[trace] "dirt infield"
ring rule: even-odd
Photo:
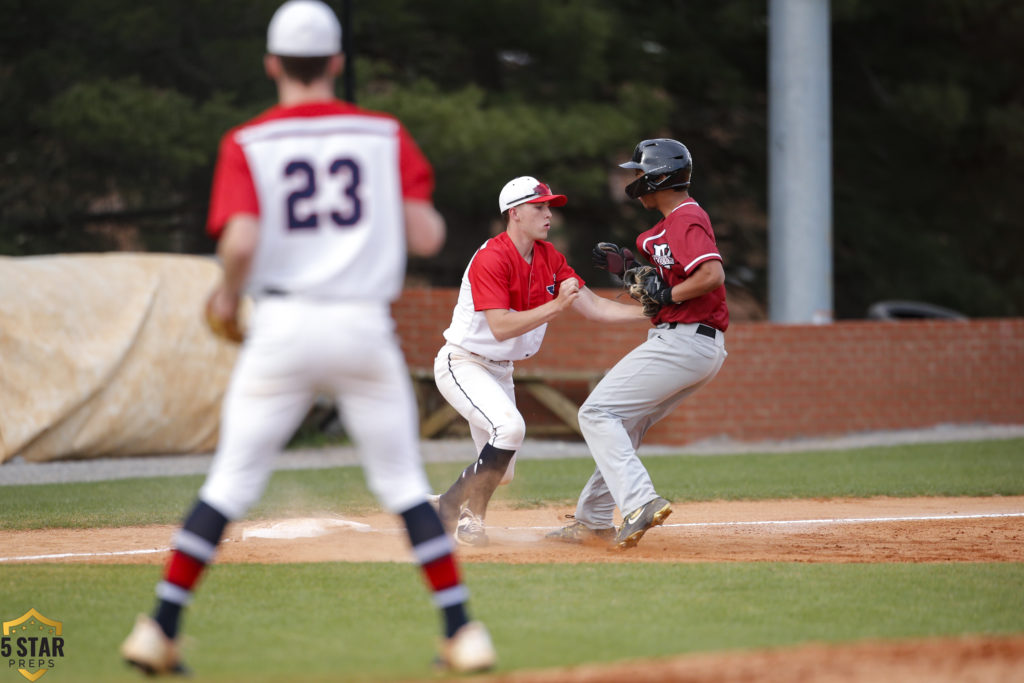
[[[705,654],[538,671],[521,671],[505,675],[471,679],[476,683],[681,683],[1017,683],[1024,681],[1024,637],[972,638],[903,641],[870,641],[840,645],[813,644],[790,648],[722,654]]]
[[[1024,497],[990,497],[982,498],[950,498],[794,500],[676,504],[665,526],[649,531],[639,546],[626,552],[610,551],[605,546],[569,545],[544,538],[545,533],[563,524],[571,508],[510,509],[497,506],[487,515],[491,545],[481,548],[458,548],[462,562],[553,563],[775,561],[818,562],[1024,562]],[[372,561],[409,561],[410,555],[398,518],[384,513],[343,519],[332,515],[292,519],[242,522],[229,527],[217,561],[252,563]],[[78,530],[0,531],[0,562],[54,561],[96,563],[161,563],[175,526],[150,526]]]
[[[563,524],[570,508],[513,509],[497,507],[488,514],[489,547],[458,549],[463,562],[550,563],[793,561],[803,562],[1024,562],[1024,496],[1020,497],[804,500],[676,504],[665,526],[651,530],[638,547],[624,553],[593,545],[568,545],[544,538],[545,533]],[[561,681],[580,683],[675,681],[695,683],[754,681],[766,683],[801,681],[896,682],[1024,681],[1024,636],[1004,638],[937,639],[908,642],[868,642],[839,645],[814,644],[769,651],[702,655],[534,672],[522,671],[474,680],[489,683],[543,683]],[[217,561],[245,563],[379,561],[410,561],[407,541],[396,516],[378,514],[343,519],[329,514],[299,519],[252,521],[231,525]],[[175,526],[151,526],[107,529],[0,531],[0,564],[34,562],[117,563],[163,563]]]

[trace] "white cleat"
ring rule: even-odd
[[[450,638],[445,640],[442,645],[438,660],[440,666],[443,670],[460,673],[470,673],[486,671],[491,669],[496,665],[497,656],[490,635],[484,624],[478,621],[471,621],[463,626]]]
[[[160,626],[151,617],[141,614],[137,617],[133,630],[119,648],[121,655],[126,662],[140,669],[148,675],[175,674],[179,675],[187,673],[180,661],[177,643],[166,636]]]
[[[482,547],[489,545],[489,539],[486,533],[483,519],[475,514],[468,508],[464,507],[461,512],[454,535],[454,539],[458,544],[462,545]]]

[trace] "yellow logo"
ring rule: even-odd
[[[3,634],[0,640],[0,656],[7,661],[8,668],[16,668],[20,674],[30,681],[37,681],[50,670],[55,668],[58,658],[63,658],[64,639],[62,635],[62,623],[48,618],[33,608],[13,621],[3,621]]]

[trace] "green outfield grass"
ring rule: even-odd
[[[892,564],[880,565],[760,563],[736,564],[468,565],[464,568],[476,615],[488,623],[500,652],[502,671],[710,651],[792,645],[803,642],[952,635],[970,633],[1003,634],[1024,632],[1024,566],[1017,564]],[[186,649],[188,662],[208,681],[379,681],[429,678],[438,620],[411,564],[216,565],[209,571],[184,624],[194,644]],[[150,608],[157,571],[153,566],[5,566],[0,573],[0,601],[8,621],[32,607],[64,624],[65,658],[46,678],[51,681],[139,681],[119,660],[115,652],[138,611]]]
[[[708,456],[657,456],[644,459],[660,494],[674,501],[885,496],[983,496],[1024,494],[1024,439],[868,448],[844,451]],[[179,522],[204,479],[200,475],[52,485],[0,486],[0,529],[113,526]],[[250,518],[328,511],[358,512],[378,509],[357,466],[317,470],[275,472],[262,501],[251,511]],[[514,485],[500,487],[494,499],[522,507],[572,503],[595,467],[592,459],[523,460],[518,465]],[[467,463],[427,465],[428,476],[437,491],[445,490]]]
[[[792,645],[804,642],[972,634],[1024,634],[1024,564],[808,564],[756,563],[533,565],[464,564],[475,615],[487,621],[500,651],[500,671],[712,651]],[[279,565],[215,565],[206,575],[185,620],[188,662],[209,681],[384,681],[434,678],[429,666],[439,625],[416,568],[406,563],[327,563]],[[873,496],[1024,495],[1024,439],[774,455],[662,456],[646,459],[660,493],[674,500]],[[46,681],[121,681],[142,680],[124,668],[115,651],[137,612],[150,610],[159,570],[156,566],[0,564],[0,619],[13,620],[31,608],[64,623],[65,657]],[[82,484],[0,487],[0,526],[7,529],[177,523],[194,497],[203,477],[174,477]],[[316,512],[355,512],[376,509],[358,468],[277,472],[253,517]],[[571,502],[594,466],[589,460],[527,461],[518,464],[516,483],[500,490],[499,498],[513,505],[530,506]],[[429,465],[430,479],[439,490],[461,470],[461,464]],[[4,661],[0,662],[0,680],[24,680]]]

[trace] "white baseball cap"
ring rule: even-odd
[[[566,196],[553,194],[549,186],[530,176],[522,176],[509,181],[500,192],[498,205],[502,214],[510,208],[526,203],[533,203],[550,202],[551,206],[559,207],[567,203]]]
[[[341,27],[336,15],[329,6],[319,0],[290,0],[279,7],[269,23],[267,39],[267,52],[274,55],[293,57],[319,57],[330,56],[341,52]]]

